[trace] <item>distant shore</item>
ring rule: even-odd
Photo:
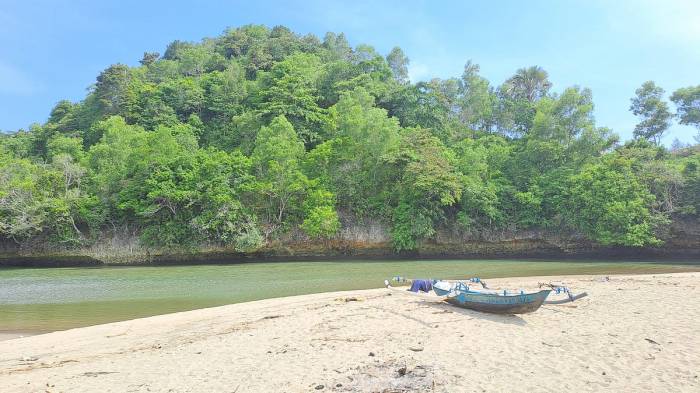
[[[382,226],[373,229],[370,236],[365,228],[354,227],[335,238],[323,241],[299,238],[293,238],[268,242],[261,248],[245,253],[226,246],[207,244],[195,245],[190,248],[156,248],[144,246],[137,236],[125,237],[114,236],[97,239],[93,244],[63,249],[58,249],[43,240],[21,245],[9,240],[0,241],[0,267],[41,267],[173,265],[238,263],[271,261],[383,259],[541,259],[572,260],[576,259],[629,260],[671,260],[700,262],[700,249],[697,245],[700,234],[700,226],[695,220],[678,221],[671,229],[670,235],[662,245],[641,247],[607,246],[596,243],[574,233],[540,229],[507,231],[476,234],[458,234],[443,231],[436,234],[435,239],[423,241],[417,244],[415,250],[397,252],[390,240],[389,229]]]
[[[104,256],[96,255],[86,251],[36,252],[9,253],[0,251],[0,267],[76,267],[99,266],[149,266],[172,265],[221,264],[256,262],[278,262],[293,261],[374,259],[383,260],[397,259],[410,260],[441,259],[503,259],[580,260],[599,259],[613,261],[649,261],[664,260],[700,263],[700,248],[675,247],[649,248],[585,246],[565,249],[552,245],[507,244],[503,243],[494,243],[451,245],[434,245],[411,252],[396,253],[389,244],[367,246],[329,247],[322,246],[303,249],[290,247],[272,248],[250,253],[240,253],[225,249],[185,251],[155,251],[144,254]]]
[[[493,288],[536,288],[539,281],[562,280],[576,291],[588,291],[589,297],[565,306],[544,305],[538,312],[514,317],[486,314],[450,307],[433,296],[411,296],[383,289],[316,294],[250,302],[63,331],[0,342],[0,384],[5,392],[47,391],[230,391],[243,392],[276,391],[298,392],[317,391],[357,392],[374,391],[558,391],[698,391],[700,385],[698,373],[700,338],[696,332],[700,318],[700,272],[646,275],[542,277],[497,279],[488,281]]]

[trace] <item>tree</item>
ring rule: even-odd
[[[9,157],[0,157],[0,222],[0,236],[11,239],[20,244],[41,236],[51,242],[69,246],[77,245],[85,240],[85,234],[78,227],[100,228],[100,207],[95,199],[81,188],[81,180],[86,172],[85,168],[74,162],[69,154],[60,154],[55,157],[52,166],[34,163],[26,159],[17,159]]]
[[[496,119],[497,127],[501,133],[515,137],[520,137],[526,134],[531,129],[535,114],[537,101],[546,97],[552,85],[548,78],[548,73],[538,66],[518,69],[516,74],[503,83],[498,90],[499,101],[497,107]]]
[[[476,140],[467,138],[453,145],[452,150],[455,155],[455,167],[463,175],[460,177],[462,192],[460,200],[460,209],[457,215],[457,222],[464,230],[476,230],[486,227],[499,226],[504,220],[504,214],[502,210],[500,193],[505,188],[503,183],[507,182],[502,173],[503,167],[511,152],[511,148],[502,137],[495,136]]]
[[[213,54],[210,49],[202,45],[197,46],[189,45],[185,45],[177,50],[176,57],[177,55],[179,73],[187,77],[196,77],[201,75],[207,71],[207,67]]]
[[[305,217],[301,227],[310,237],[328,239],[335,235],[340,228],[340,222],[336,211],[334,207],[335,203],[335,196],[330,192],[323,189],[318,189],[309,193],[304,201],[304,205]]]
[[[263,239],[257,227],[257,220],[253,212],[246,208],[241,201],[243,194],[253,184],[253,179],[249,174],[251,163],[248,158],[238,153],[229,154],[222,151],[211,148],[197,151],[192,166],[182,177],[185,181],[188,188],[195,190],[195,197],[189,203],[189,209],[193,210],[191,219],[189,223],[193,230],[200,234],[204,234],[207,241],[215,243],[221,243],[234,246],[237,251],[249,252],[261,247]]]
[[[700,85],[697,86],[682,88],[675,91],[672,95],[670,99],[676,106],[680,124],[691,125],[698,128],[698,133],[695,137],[697,143],[700,143]]]
[[[220,128],[225,126],[234,116],[239,115],[245,110],[244,101],[248,96],[248,84],[245,79],[245,72],[236,62],[227,67],[224,71],[214,71],[205,75],[201,81],[201,85],[203,89],[203,100],[204,112],[202,116],[204,121],[210,123],[212,128]]]
[[[154,63],[160,58],[160,54],[157,52],[144,52],[142,59],[139,61],[141,65],[145,66],[149,66]]]
[[[653,214],[649,209],[655,198],[637,180],[631,169],[631,163],[624,158],[612,156],[600,163],[585,166],[580,173],[571,178],[563,213],[573,226],[603,245],[613,245],[634,246],[657,245],[662,242],[653,234],[657,227],[665,222],[665,217]]]
[[[179,122],[175,109],[180,110],[183,119],[187,113],[199,110],[199,103],[202,99],[197,96],[196,88],[190,85],[191,89],[180,91],[176,76],[160,84],[136,82],[130,85],[131,96],[134,97],[129,107],[122,116],[129,124],[137,124],[149,130],[154,130],[159,125],[173,126]],[[175,96],[165,96],[171,93]],[[192,97],[192,101],[187,100]],[[193,100],[194,104],[190,104]]]
[[[61,135],[57,135],[48,141],[48,152],[47,156],[53,161],[53,158],[62,154],[66,154],[76,160],[80,161],[84,157],[83,142],[81,138],[77,137],[68,137]]]
[[[257,178],[255,190],[266,197],[262,201],[262,211],[265,222],[269,226],[268,234],[278,229],[289,221],[290,211],[301,206],[301,202],[308,186],[308,179],[301,171],[301,161],[305,153],[303,143],[296,133],[291,123],[283,116],[277,116],[268,126],[261,128],[257,135],[252,156],[254,172]]]
[[[175,40],[168,45],[163,55],[163,59],[170,60],[178,60],[183,49],[192,47],[194,45],[191,43],[178,40]]]
[[[402,134],[401,147],[394,153],[386,156],[385,161],[398,167],[400,175],[397,190],[398,206],[393,210],[392,225],[392,235],[394,246],[398,251],[415,249],[419,240],[431,237],[435,234],[435,225],[443,216],[443,207],[452,206],[459,200],[462,192],[461,179],[453,165],[454,158],[439,140],[424,129],[411,129]]]
[[[456,91],[457,83],[445,82],[438,80],[433,80],[429,82],[420,82],[415,85],[400,86],[398,89],[392,90],[382,103],[382,107],[387,109],[389,115],[399,120],[402,127],[420,127],[430,129],[433,134],[446,141],[452,138],[450,126],[454,119],[454,115],[446,105],[451,100],[444,95]],[[449,88],[445,88],[442,84],[449,85]],[[451,102],[456,106],[457,102]]]
[[[465,64],[460,83],[460,93],[462,97],[460,101],[460,121],[468,127],[474,130],[491,131],[494,121],[494,114],[496,103],[496,96],[489,84],[487,80],[479,75],[480,66],[469,61]]]
[[[45,168],[32,163],[26,159],[12,159],[3,156],[4,160],[0,162],[0,199],[0,235],[19,243],[32,237],[40,235],[50,223],[49,213],[45,207],[44,201],[47,197],[47,190],[50,196],[51,184],[58,184],[58,179],[50,174]]]
[[[548,79],[548,74],[545,70],[538,66],[530,66],[532,67],[518,69],[515,75],[508,79],[504,85],[507,93],[512,97],[518,99],[524,99],[532,103],[546,96],[552,84]]]
[[[67,100],[61,100],[55,105],[50,114],[47,124],[55,128],[58,132],[65,133],[74,133],[78,131],[79,127],[78,119],[76,117],[77,113],[79,110],[79,106]]]
[[[404,53],[399,47],[394,47],[387,56],[386,60],[393,73],[394,79],[400,83],[404,84],[409,81],[408,76],[408,68],[409,60]]]
[[[105,220],[115,226],[119,223],[128,222],[131,217],[124,215],[122,210],[118,206],[121,191],[124,187],[129,176],[137,162],[143,160],[149,156],[145,148],[147,144],[147,134],[143,127],[127,125],[123,118],[115,116],[94,125],[96,142],[89,148],[86,158],[87,165],[91,174],[89,184],[90,191],[95,194],[106,212]]]
[[[652,211],[668,215],[676,213],[679,209],[679,202],[685,183],[680,165],[669,160],[669,151],[663,146],[659,146],[643,139],[630,142],[617,149],[616,153],[628,160],[637,179],[656,198],[650,206]]]
[[[630,111],[637,116],[641,118],[641,122],[636,125],[634,131],[634,136],[638,138],[643,138],[652,141],[657,144],[660,143],[663,133],[670,127],[672,115],[667,104],[663,99],[664,90],[656,85],[653,81],[648,81],[643,83],[641,87],[635,91],[636,96],[631,99]]]
[[[340,207],[362,216],[372,211],[376,212],[384,207],[382,191],[390,187],[389,181],[390,171],[384,164],[383,158],[398,146],[399,125],[396,119],[388,117],[386,110],[375,107],[373,98],[365,89],[359,88],[351,92],[345,93],[337,104],[330,108],[330,116],[332,149],[327,171],[333,192],[337,195]],[[331,147],[331,143],[323,147]]]
[[[102,116],[109,115],[119,114],[124,107],[127,99],[126,94],[131,77],[131,73],[129,67],[123,64],[116,64],[110,66],[97,77],[93,92],[97,101],[98,110]]]
[[[561,95],[543,99],[537,103],[535,116],[533,120],[532,128],[527,136],[527,142],[536,141],[555,144],[562,149],[562,159],[568,163],[572,162],[579,164],[591,158],[599,156],[613,145],[617,141],[617,137],[606,128],[596,128],[593,112],[594,107],[591,90],[577,87],[569,87]],[[538,158],[546,158],[546,153]]]
[[[700,212],[700,155],[696,154],[687,159],[682,168],[683,182],[683,187],[680,194],[678,211],[687,217],[697,217]]]
[[[260,112],[265,120],[269,121],[281,115],[291,122],[305,144],[311,145],[319,140],[320,136],[318,131],[324,123],[324,112],[317,104],[319,99],[316,85],[320,63],[317,56],[304,54],[296,54],[275,65],[269,73],[262,77],[258,100]]]
[[[530,131],[522,137],[515,153],[510,173],[510,179],[524,191],[537,182],[541,176],[564,169],[574,169],[598,157],[613,146],[618,138],[609,129],[596,127],[593,115],[593,102],[590,90],[573,87],[565,89],[561,95],[555,95],[541,99],[534,106],[535,114],[532,119]]]
[[[332,59],[337,60],[349,60],[352,54],[352,49],[349,44],[346,37],[345,37],[344,33],[336,34],[332,32],[327,32],[322,45],[329,51]]]
[[[242,193],[251,186],[250,160],[239,154],[229,154],[215,149],[199,150],[192,128],[186,125],[171,127],[161,126],[151,132],[145,132],[137,127],[125,125],[118,119],[111,119],[101,141],[90,149],[89,159],[97,175],[98,189],[113,198],[109,203],[114,207],[108,217],[114,227],[122,223],[138,222],[141,241],[148,246],[185,248],[208,243],[232,246],[237,249],[251,250],[259,246],[261,239],[256,227],[254,215],[241,204]],[[130,146],[125,151],[118,146]]]
[[[174,110],[180,121],[185,121],[193,114],[201,114],[204,106],[204,90],[196,79],[191,77],[174,79],[160,86],[161,91],[160,96],[163,97],[163,101]]]

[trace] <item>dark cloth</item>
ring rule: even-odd
[[[413,292],[420,292],[418,291],[426,292],[430,292],[432,289],[432,281],[430,280],[422,279],[413,280],[413,281],[409,290]]]

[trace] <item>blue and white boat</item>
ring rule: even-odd
[[[551,290],[547,289],[528,293],[521,291],[516,293],[504,291],[500,292],[494,291],[473,290],[466,284],[462,282],[456,282],[438,281],[433,284],[433,291],[439,296],[444,296],[447,302],[456,306],[484,312],[504,314],[518,314],[534,312],[544,303]]]

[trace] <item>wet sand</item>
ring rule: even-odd
[[[0,332],[0,341],[10,340],[11,339],[27,337],[39,334],[40,333],[34,332]]]

